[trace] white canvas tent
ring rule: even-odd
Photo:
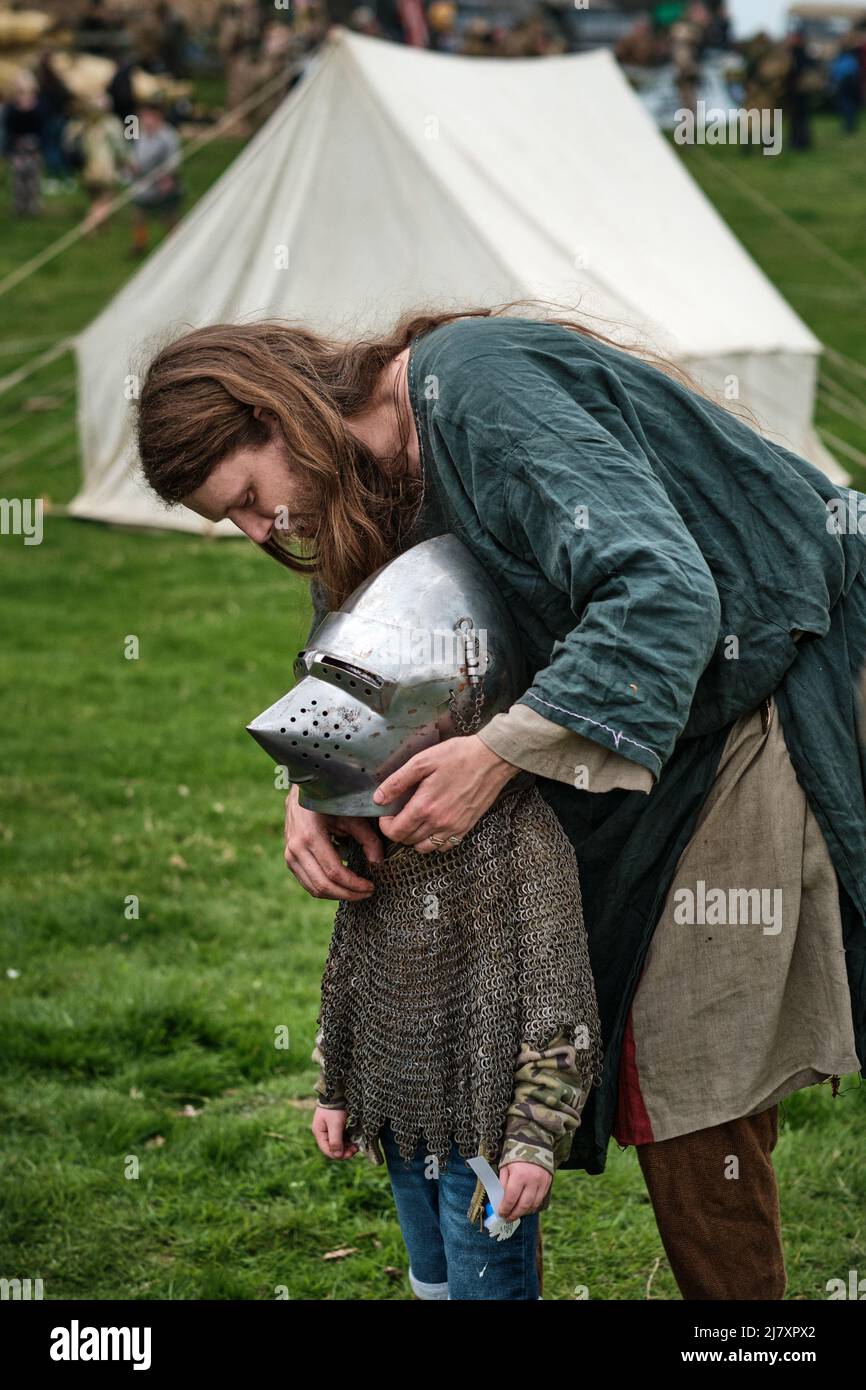
[[[644,335],[719,390],[727,377],[739,377],[742,399],[774,435],[826,468],[833,466],[811,427],[819,343],[753,262],[667,146],[608,52],[530,59],[469,59],[408,48],[336,30],[279,109],[226,172],[77,341],[85,481],[70,511],[104,521],[238,535],[229,521],[215,528],[183,509],[167,512],[133,475],[125,379],[140,370],[154,344],[190,325],[276,314],[346,337],[385,327],[402,308],[424,304],[457,307],[540,294],[580,307],[602,331]]]

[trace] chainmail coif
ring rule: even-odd
[[[480,1152],[494,1162],[501,1150],[521,1043],[543,1050],[563,1027],[576,1047],[584,1099],[592,1083],[600,1081],[602,1052],[596,999],[583,920],[577,864],[572,846],[553,812],[533,784],[528,789],[506,790],[453,851],[423,855],[404,845],[379,864],[371,864],[355,842],[347,855],[349,867],[376,884],[367,900],[339,903],[322,986],[319,1041],[326,1102],[346,1097],[347,1135],[375,1153],[377,1132],[389,1120],[402,1155],[411,1158],[422,1135],[428,1151],[445,1166],[453,1138],[464,1158]]]

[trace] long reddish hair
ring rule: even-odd
[[[394,388],[400,443],[394,458],[381,461],[346,428],[346,419],[364,412],[385,366],[418,336],[457,318],[491,316],[550,302],[524,299],[493,307],[475,307],[444,312],[415,310],[402,315],[388,335],[347,342],[335,340],[282,320],[213,325],[191,330],[160,348],[147,367],[137,405],[136,433],[141,467],[147,483],[167,505],[176,505],[202,485],[218,464],[235,450],[266,445],[272,437],[269,426],[254,416],[257,406],[273,412],[289,457],[304,470],[319,500],[315,533],[310,541],[291,543],[277,532],[260,547],[284,566],[318,580],[336,609],[364,578],[399,553],[420,501],[421,484],[409,471],[410,420]],[[622,346],[578,319],[535,312],[533,316],[615,346]],[[641,356],[695,389],[695,383],[667,360],[641,348]]]

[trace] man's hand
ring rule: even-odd
[[[503,786],[521,770],[495,753],[476,735],[453,738],[417,754],[379,785],[373,800],[384,805],[416,785],[418,790],[396,816],[384,816],[379,819],[380,829],[389,839],[414,846],[419,853],[452,850],[455,846],[449,836],[464,837],[496,798]],[[444,843],[435,844],[430,835]]]
[[[324,815],[304,809],[298,802],[298,787],[294,785],[286,799],[285,830],[285,860],[288,867],[308,893],[319,898],[358,901],[369,897],[374,890],[374,884],[350,871],[343,863],[331,837],[335,834],[349,835],[361,845],[370,863],[380,862],[384,856],[383,847],[372,818]]]
[[[358,1151],[358,1145],[344,1140],[347,1111],[317,1106],[311,1126],[317,1145],[325,1157],[336,1160],[352,1158]]]
[[[505,1193],[497,1213],[502,1219],[513,1220],[537,1211],[545,1200],[552,1183],[552,1175],[537,1164],[517,1161],[503,1165],[498,1171]]]

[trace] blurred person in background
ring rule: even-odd
[[[494,52],[494,41],[492,27],[487,19],[479,16],[471,19],[464,31],[462,42],[458,51],[464,56],[478,57],[483,56],[491,56]]]
[[[399,18],[402,40],[408,46],[427,48],[430,42],[430,36],[427,24],[423,0],[394,0]]]
[[[718,49],[728,49],[731,45],[731,21],[726,5],[722,2],[714,14],[710,16],[706,37],[707,46]]]
[[[772,111],[783,109],[791,65],[790,54],[784,45],[774,43],[763,30],[743,47],[744,67],[744,86],[743,105],[747,110]],[[743,141],[739,147],[746,156],[755,148],[750,141]]]
[[[160,33],[160,38],[158,54],[163,70],[176,77],[184,77],[186,70],[186,48],[189,36],[186,21],[166,0],[159,0],[155,11]]]
[[[866,17],[856,23],[851,32],[860,67],[861,85],[861,103],[866,103]]]
[[[680,106],[687,110],[695,111],[699,93],[702,56],[711,39],[713,16],[703,3],[693,3],[688,6],[684,15],[670,26],[670,59],[673,64],[678,91]]]
[[[119,41],[122,31],[122,23],[114,14],[108,11],[102,0],[88,0],[80,14],[75,30],[76,34],[76,48],[95,55],[114,59],[117,55]]]
[[[247,3],[242,6],[226,6],[222,12],[218,34],[218,48],[223,61],[228,109],[234,110],[248,99],[258,82],[258,61],[263,29],[259,7],[254,3]],[[232,133],[239,136],[249,136],[252,128],[248,119],[242,118],[232,125]]]
[[[567,43],[560,33],[552,34],[545,16],[539,10],[535,10],[532,14],[509,29],[501,29],[494,31],[493,49],[497,56],[514,57],[528,57],[545,56],[567,51]]]
[[[373,10],[368,5],[360,5],[351,11],[348,21],[348,27],[355,32],[378,38],[383,37],[381,26]]]
[[[680,108],[694,112],[696,108],[700,75],[700,47],[702,36],[702,30],[697,22],[688,17],[673,24],[670,31],[671,53]]]
[[[180,160],[180,142],[176,131],[166,120],[161,105],[152,101],[139,105],[139,133],[137,139],[130,141],[129,172],[137,186],[131,198],[133,208],[132,255],[137,256],[145,255],[149,247],[151,219],[156,218],[173,227],[178,220],[182,189],[178,171]]]
[[[12,209],[16,216],[38,216],[41,212],[41,196],[42,146],[44,135],[45,115],[39,100],[39,90],[37,80],[29,70],[21,69],[15,80],[12,98],[4,107],[3,118],[4,145],[3,152],[10,164]]]
[[[81,115],[69,121],[64,136],[67,146],[76,149],[82,185],[90,200],[90,208],[84,223],[85,234],[91,235],[104,223],[119,181],[127,150],[120,121],[112,110],[109,96],[104,92],[81,102]]]
[[[862,101],[861,74],[859,52],[860,40],[855,31],[844,39],[839,51],[830,65],[829,76],[836,107],[841,120],[843,131],[847,134],[853,134],[858,127]]]
[[[329,24],[324,6],[313,2],[302,7],[298,4],[291,30],[292,36],[292,47],[295,58],[295,72],[291,80],[291,86],[302,76],[327,35]]]
[[[46,49],[40,56],[35,73],[39,89],[39,98],[44,118],[42,134],[42,153],[46,177],[45,191],[50,194],[59,191],[61,183],[70,184],[72,172],[63,150],[63,136],[72,103],[71,93],[55,69],[51,52]]]
[[[784,108],[790,119],[790,130],[793,149],[804,150],[812,146],[811,125],[813,94],[820,77],[818,66],[807,50],[804,32],[795,29],[786,41],[789,58],[784,80],[783,99]]]
[[[265,27],[263,31],[256,77],[256,84],[261,87],[267,86],[270,94],[257,104],[251,118],[254,128],[260,127],[283,102],[297,75],[294,64],[295,57],[302,48],[303,40],[296,35],[290,26],[277,20],[271,20]]]
[[[367,6],[358,6],[354,0],[326,0],[325,13],[323,17],[326,27],[333,25],[343,25],[350,28],[356,28],[352,21],[352,16],[357,8],[371,8]],[[375,19],[381,24],[380,4],[373,11]],[[302,7],[296,4],[295,8],[296,14]],[[374,33],[376,37],[381,36]]]
[[[149,72],[158,72],[161,68],[161,30],[159,18],[153,5],[146,4],[137,8],[131,23],[131,41],[137,57],[138,66]]]
[[[260,43],[263,29],[261,12],[254,0],[248,0],[243,4],[226,4],[221,10],[218,22],[218,48],[226,68],[226,77],[229,77],[229,64],[232,57],[239,52],[257,50]]]
[[[627,66],[642,67],[660,66],[666,59],[666,48],[663,38],[655,31],[650,17],[639,17],[628,31],[618,42],[615,48],[615,55],[620,63]]]
[[[427,18],[430,35],[431,48],[438,51],[454,53],[460,49],[460,40],[456,30],[457,8],[452,0],[434,0],[427,10]]]
[[[141,65],[136,55],[128,54],[118,65],[107,87],[107,91],[114,113],[123,124],[136,112],[137,108],[133,78],[135,67]]]

